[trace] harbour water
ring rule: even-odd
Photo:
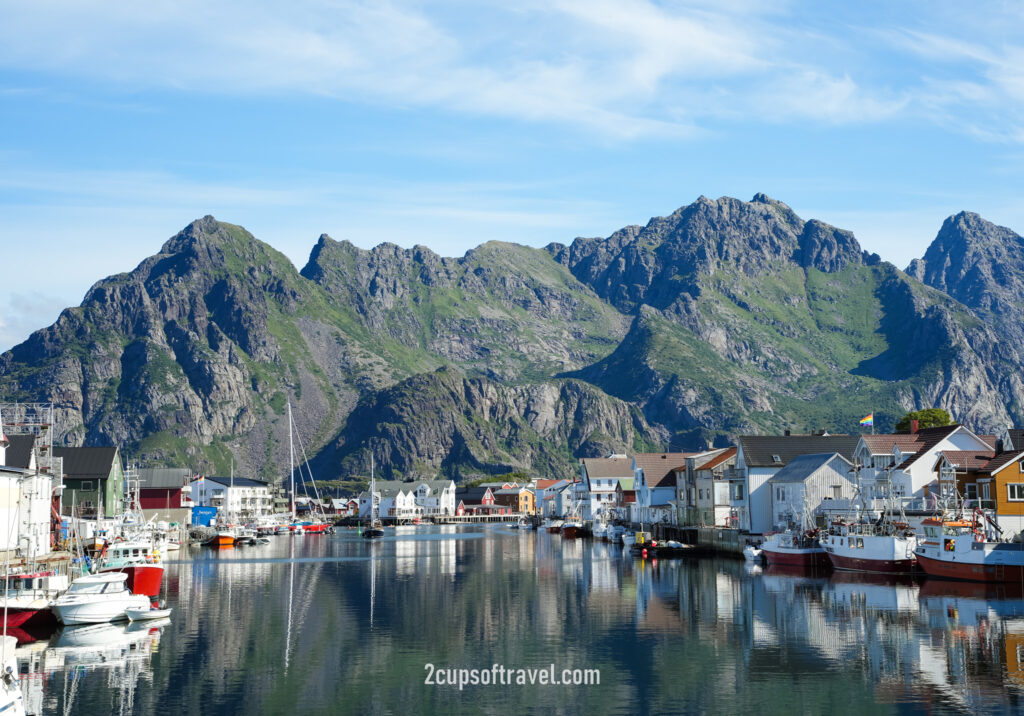
[[[879,579],[840,574],[820,576],[765,572],[736,560],[708,558],[644,561],[625,556],[620,546],[492,526],[398,528],[379,541],[367,542],[354,533],[273,538],[268,545],[227,550],[193,549],[167,564],[163,596],[173,612],[169,623],[131,627],[112,625],[45,634],[18,649],[23,687],[31,712],[46,714],[168,714],[473,713],[512,714],[781,713],[1021,713],[1024,709],[1024,596],[1019,589],[947,582]],[[437,670],[488,669],[599,670],[599,685],[426,685],[429,663]]]

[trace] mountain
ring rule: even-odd
[[[791,208],[760,193],[751,201],[702,198],[672,214],[601,237],[538,249],[491,241],[458,258],[442,258],[426,248],[383,244],[369,251],[322,235],[302,270],[240,227],[205,217],[189,225],[131,272],[102,280],[52,325],[0,357],[0,399],[52,401],[58,406],[64,444],[121,444],[130,459],[225,471],[233,459],[241,469],[274,479],[287,474],[287,403],[291,401],[302,446],[323,479],[365,472],[371,451],[384,475],[463,474],[525,469],[559,477],[573,473],[575,458],[654,446],[693,447],[723,443],[740,433],[790,428],[849,431],[870,411],[883,430],[908,410],[939,405],[970,426],[990,431],[1021,419],[1020,335],[1006,332],[1023,302],[1019,237],[966,213],[948,221],[927,255],[904,273],[863,250],[850,232],[797,216]]]

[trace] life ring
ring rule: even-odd
[[[985,536],[981,529],[974,529],[974,538],[976,542],[985,542]]]

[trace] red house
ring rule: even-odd
[[[192,506],[189,483],[192,471],[184,468],[145,468],[139,470],[139,497],[140,505],[144,512],[157,513],[164,519],[171,521],[181,518],[180,510],[186,510]],[[154,515],[148,513],[147,517]]]

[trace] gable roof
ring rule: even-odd
[[[783,483],[804,482],[819,470],[837,459],[839,464],[832,466],[837,472],[844,473],[853,467],[852,462],[836,452],[832,453],[806,454],[795,457],[784,467],[768,480],[769,483]]]
[[[882,434],[862,435],[861,438],[872,455],[888,455],[892,453],[894,447],[899,447],[901,454],[911,454],[916,452],[921,440],[918,433],[895,433],[893,434]]]
[[[954,425],[920,429],[917,434],[921,439],[916,453],[903,461],[896,469],[904,470],[911,466],[919,459],[923,457],[942,440],[956,432],[963,427],[955,423]],[[994,449],[994,444],[989,444],[989,449]],[[970,432],[965,427],[965,431]]]
[[[185,468],[144,468],[138,470],[139,485],[140,489],[180,488],[184,486],[192,472]]]
[[[63,470],[66,477],[72,479],[107,479],[112,471],[115,463],[118,458],[118,447],[55,447],[53,451],[55,457],[63,458]]]
[[[456,502],[461,501],[470,504],[480,504],[486,494],[490,491],[493,497],[493,492],[490,487],[482,486],[475,486],[473,487],[458,487],[455,492]]]
[[[996,455],[995,451],[971,451],[943,450],[938,453],[950,463],[950,464],[965,470],[982,470],[989,464]]]
[[[722,451],[720,454],[712,456],[709,460],[701,464],[695,465],[695,469],[700,470],[710,470],[728,461],[736,456],[738,451],[737,447],[731,447]]]
[[[1005,449],[1010,450],[1024,450],[1024,429],[1016,429],[1012,428],[1007,430],[1007,436],[1011,444],[1005,446]]]
[[[691,453],[677,452],[675,453],[639,453],[634,456],[636,467],[643,470],[645,481],[649,488],[662,487],[674,487],[676,483],[676,470],[685,464],[686,459],[702,453]]]
[[[747,467],[783,467],[800,455],[831,453],[838,453],[851,462],[853,458],[853,454],[860,439],[861,435],[784,435],[782,436],[740,436],[739,442],[743,452],[744,462]],[[778,456],[781,460],[775,461],[774,456]]]
[[[582,458],[581,462],[588,477],[595,479],[629,477],[633,476],[633,461],[629,458],[612,457],[610,458]]]
[[[538,479],[536,482],[536,487],[541,490],[545,490],[555,484],[564,480],[554,479]]]
[[[1024,458],[1024,449],[1017,449],[997,454],[985,467],[984,471],[990,474],[994,474],[1015,461]]]
[[[7,437],[9,444],[6,450],[5,461],[5,466],[27,469],[30,467],[32,451],[35,441],[35,435],[14,435],[8,434]]]

